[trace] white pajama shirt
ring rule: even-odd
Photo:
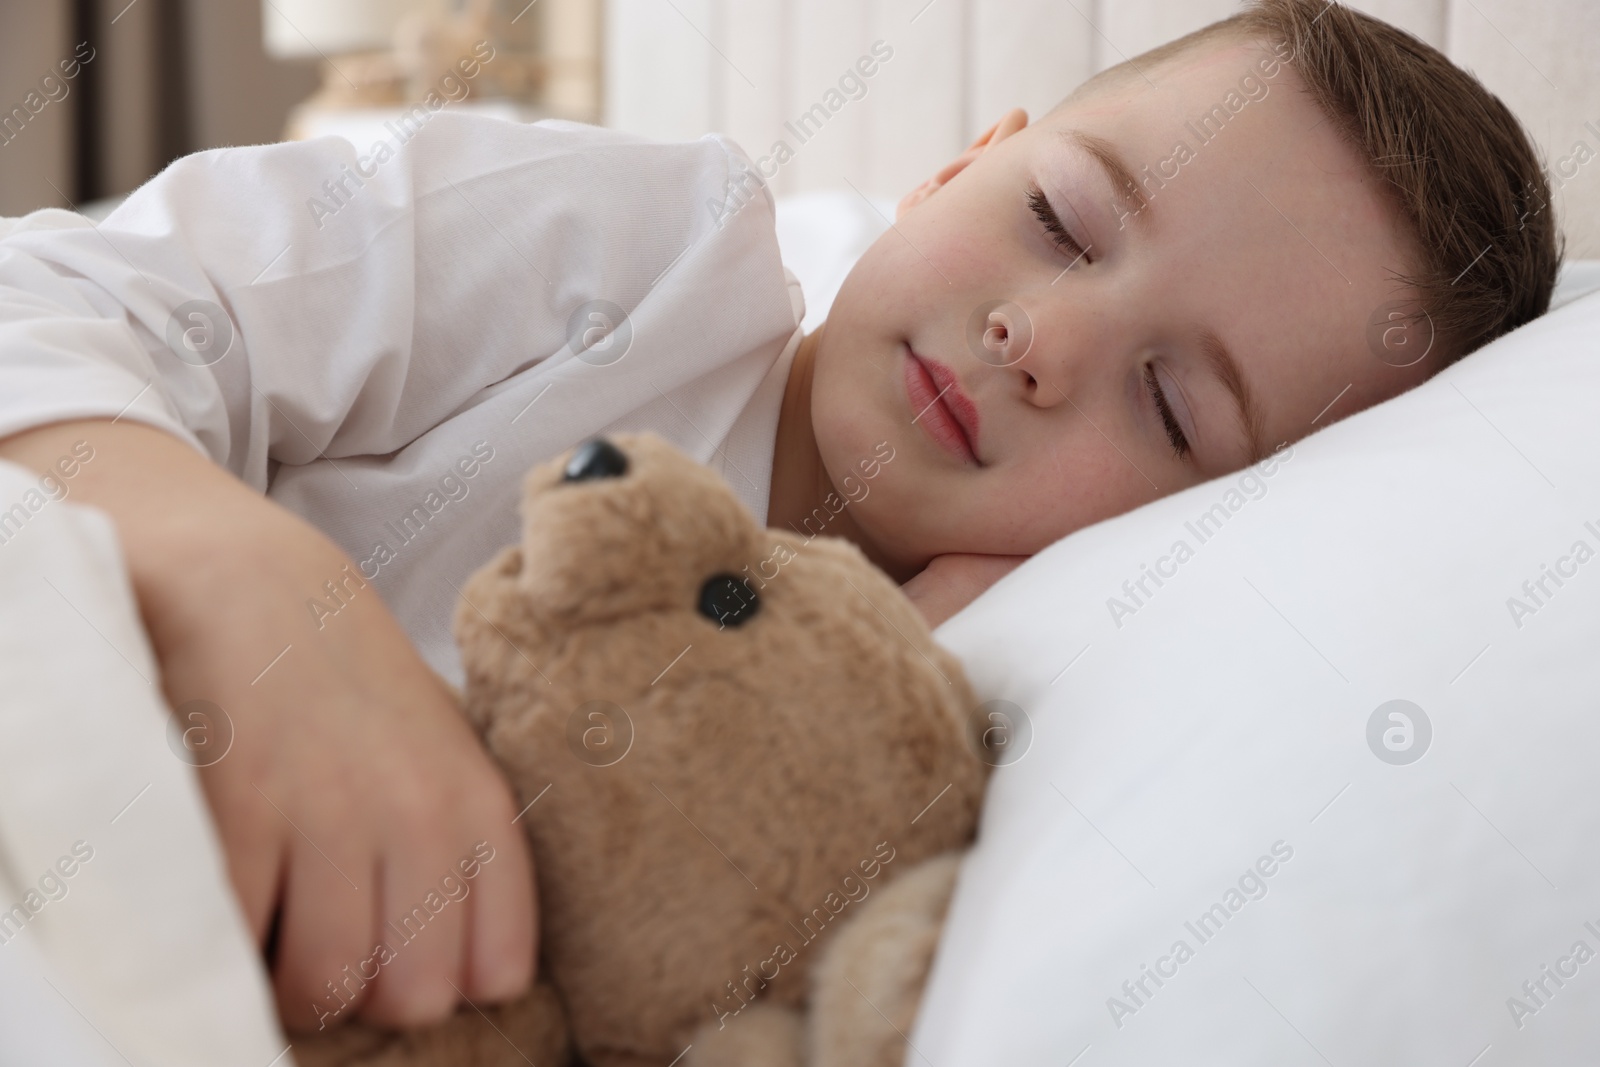
[[[444,111],[379,151],[337,138],[206,151],[173,162],[97,226],[77,213],[49,208],[0,224],[0,437],[53,421],[98,417],[127,419],[165,429],[322,530],[350,554],[432,667],[457,684],[462,676],[449,627],[458,587],[473,570],[517,537],[520,484],[526,469],[599,432],[652,429],[722,474],[757,519],[765,522],[777,418],[803,315],[799,285],[781,264],[767,189],[752,192],[747,156],[719,136],[668,145],[570,122],[517,123]]]

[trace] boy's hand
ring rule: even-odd
[[[463,995],[475,1002],[505,1000],[524,992],[533,974],[536,940],[532,869],[511,792],[438,679],[420,659],[372,586],[349,580],[357,568],[331,541],[297,517],[258,495],[174,437],[145,425],[88,421],[43,427],[0,441],[0,456],[44,472],[83,439],[95,453],[68,484],[69,499],[99,506],[114,518],[171,705],[202,699],[220,707],[227,718],[196,724],[234,737],[225,755],[200,770],[242,908],[259,943],[278,914],[273,980],[284,1022],[293,1029],[314,1029],[360,1016],[371,1022],[409,1026],[443,1018]],[[345,583],[338,613],[316,621],[307,603],[314,596],[335,607],[324,586]]]
[[[1001,578],[1030,557],[952,553],[934,557],[923,570],[906,582],[901,588],[923,615],[931,628],[936,627],[966,606]]]

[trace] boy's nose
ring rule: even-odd
[[[1112,388],[1130,351],[1103,322],[1116,309],[1086,306],[1080,301],[1051,301],[1050,297],[1032,292],[1025,300],[1000,303],[987,315],[987,345],[981,358],[1015,380],[1012,386],[1023,401],[1037,408],[1087,404],[1086,398]]]
[[[1034,337],[1033,322],[1024,308],[1010,301],[990,301],[978,306],[968,324],[968,343],[973,355],[985,364],[1000,368],[1011,366],[1023,359],[1033,347]]]
[[[596,437],[582,443],[575,451],[563,470],[563,481],[570,482],[586,481],[601,478],[619,477],[627,472],[629,463],[626,454],[604,437]]]

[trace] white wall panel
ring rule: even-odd
[[[803,0],[794,8],[791,44],[795,55],[787,120],[803,133],[790,136],[797,157],[790,165],[799,188],[842,187],[846,177],[860,185],[863,168],[871,150],[864,100],[847,100],[835,111],[828,108],[828,90],[836,90],[840,75],[870,49],[872,4],[856,0]],[[830,114],[814,111],[819,105]],[[866,99],[879,89],[875,85]]]
[[[971,79],[971,122],[962,139],[968,142],[1012,107],[1023,107],[1033,121],[1038,119],[1092,73],[1096,36],[1088,17],[1094,13],[1091,0],[1076,0],[1083,13],[1061,0],[972,0]]]
[[[723,121],[718,131],[731,136],[755,161],[770,153],[774,142],[783,134],[782,125],[788,112],[787,3],[720,0],[721,47],[729,60],[716,66],[716,84]],[[788,168],[783,168],[770,181],[776,193],[787,192],[792,181]]]
[[[720,124],[714,114],[712,86],[720,72],[712,65],[723,63],[702,34],[714,26],[712,0],[609,0],[606,10],[605,91],[607,123],[618,128],[663,139],[695,138]]]
[[[900,198],[964,150],[969,139],[964,136],[969,99],[968,0],[878,0],[873,5],[872,40],[882,40],[895,51],[871,81],[871,92],[864,102],[867,119],[867,166],[863,173],[850,175],[866,194]]]
[[[1094,70],[1103,70],[1152,48],[1233,14],[1240,7],[1236,0],[1097,0],[1093,17],[1096,28]],[[1084,14],[1089,14],[1090,0],[1071,0]]]
[[[1578,144],[1586,145],[1588,155],[1600,157],[1600,137],[1586,123],[1600,130],[1600,61],[1595,50],[1600,39],[1600,5],[1591,0],[1531,5],[1521,0],[1452,0],[1448,16],[1448,52],[1456,62],[1471,70],[1523,120],[1543,151],[1558,188],[1554,210],[1568,238],[1568,256],[1575,258],[1600,258],[1600,158],[1580,165]]]

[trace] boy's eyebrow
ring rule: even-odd
[[[1235,400],[1240,424],[1246,434],[1250,464],[1256,463],[1266,455],[1264,444],[1264,413],[1257,402],[1238,362],[1217,334],[1206,328],[1201,328],[1198,340],[1209,369]]]
[[[1076,129],[1068,129],[1063,132],[1068,140],[1089,154],[1101,167],[1114,190],[1134,207],[1133,218],[1143,223],[1143,214],[1148,205],[1131,171],[1114,145],[1107,139]]]

